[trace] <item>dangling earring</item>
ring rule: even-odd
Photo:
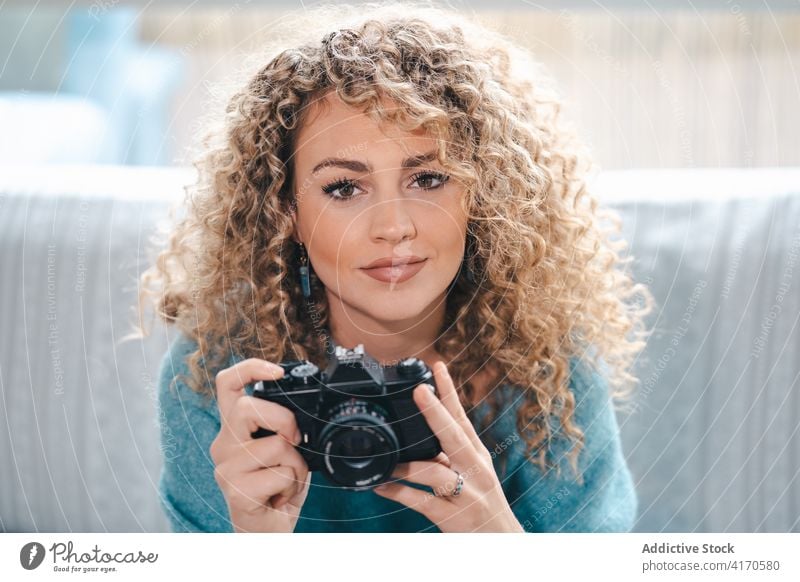
[[[310,277],[308,263],[308,256],[305,250],[303,243],[299,243],[301,255],[300,258],[300,265],[299,270],[301,286],[303,295],[307,298],[311,296],[310,281]]]

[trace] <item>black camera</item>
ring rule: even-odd
[[[259,381],[254,384],[253,396],[274,402],[286,407],[294,413],[302,437],[298,448],[311,471],[322,471],[332,483],[347,489],[362,490],[371,488],[389,479],[397,463],[434,458],[442,450],[439,441],[432,432],[412,397],[412,390],[422,382],[435,387],[432,371],[421,359],[407,358],[392,366],[383,366],[364,352],[362,344],[350,350],[337,345],[324,372],[308,361],[289,361],[280,364],[285,373],[283,378],[273,381]],[[276,434],[268,429],[260,428],[251,435],[255,438]]]

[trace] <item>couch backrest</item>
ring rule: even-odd
[[[623,441],[641,498],[637,531],[798,531],[800,511],[800,436],[798,432],[800,349],[799,315],[800,169],[723,170],[606,171],[591,185],[603,201],[622,215],[636,279],[649,284],[659,306],[649,323],[656,330],[635,370],[642,382],[631,412],[619,414]],[[167,526],[159,508],[156,487],[160,466],[155,382],[161,357],[171,337],[161,325],[145,342],[118,343],[130,330],[139,274],[150,262],[146,240],[194,174],[188,169],[53,166],[0,168],[0,263],[5,278],[0,291],[0,313],[4,330],[0,340],[0,462],[5,469],[0,479],[0,531],[164,531]]]
[[[636,280],[649,284],[658,304],[649,326],[655,330],[637,367],[640,388],[631,413],[620,415],[622,436],[640,496],[639,531],[800,531],[800,440],[798,414],[800,407],[800,325],[800,171],[796,169],[697,169],[681,170],[612,172],[600,176],[594,185],[604,201],[624,217],[624,238],[630,242]]]

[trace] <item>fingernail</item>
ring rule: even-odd
[[[269,371],[274,372],[283,371],[283,369],[280,365],[272,363],[273,362],[264,361],[265,366]]]
[[[294,441],[296,445],[300,444],[302,440],[302,436],[299,430],[299,429],[295,431],[294,437]]]

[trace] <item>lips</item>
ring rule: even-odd
[[[398,283],[403,282],[411,278],[415,275],[423,268],[428,259],[421,259],[417,257],[397,257],[399,258],[381,259],[372,263],[369,268],[361,268],[367,275],[379,281],[387,283]]]
[[[363,268],[368,269],[379,267],[393,267],[405,264],[420,262],[425,259],[412,255],[402,256],[387,257],[376,260]]]

